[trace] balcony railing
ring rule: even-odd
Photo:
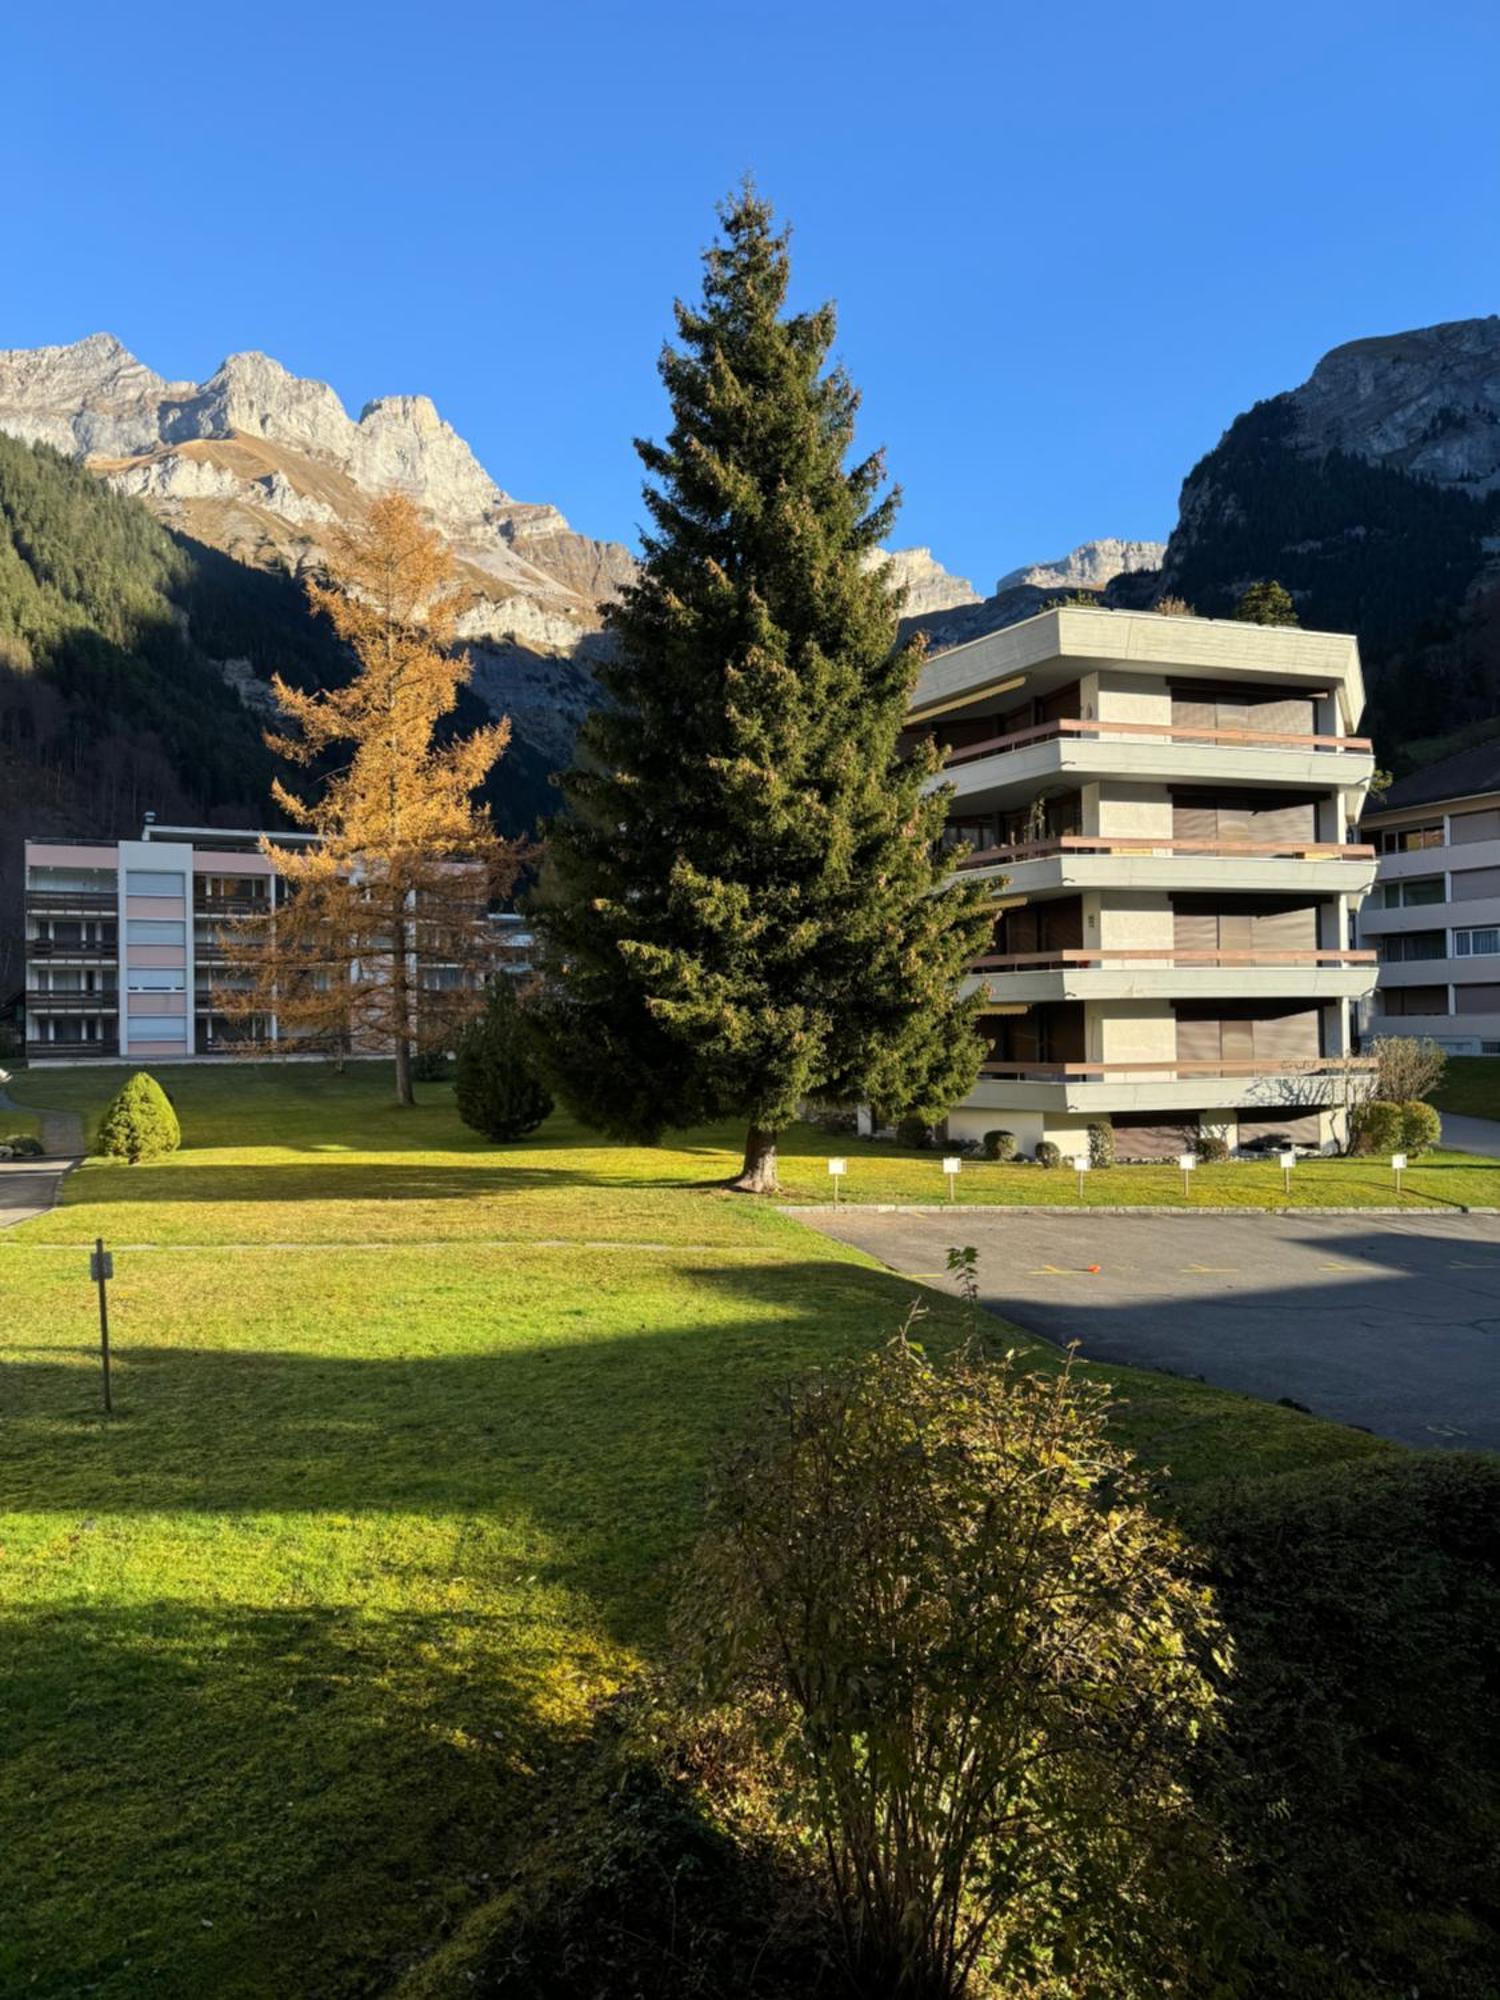
[[[943,760],[946,770],[980,758],[1015,751],[1037,743],[1073,737],[1138,739],[1203,746],[1264,747],[1342,754],[1370,755],[1373,740],[1358,737],[1116,721],[1064,718],[954,749]]]
[[[27,959],[62,957],[102,958],[114,959],[118,957],[118,944],[112,940],[108,942],[64,943],[38,939],[26,939],[24,948]]]
[[[1372,845],[1309,841],[1300,839],[1260,842],[1168,838],[1153,836],[1094,836],[1081,834],[1046,837],[1036,841],[1010,843],[973,852],[960,865],[962,870],[1074,854],[1105,856],[1166,857],[1189,855],[1222,858],[1352,859],[1373,860],[1376,854]]]
[[[118,989],[109,989],[92,992],[27,988],[25,994],[25,1002],[29,1009],[40,1012],[57,1011],[82,1011],[115,1012],[118,1008]]]
[[[1377,956],[1373,950],[1328,948],[1304,949],[1251,948],[1239,949],[1178,949],[1169,945],[1160,947],[1059,949],[1012,954],[988,954],[970,961],[970,971],[1092,969],[1132,964],[1171,967],[1206,965],[1254,968],[1285,966],[1375,965]]]
[[[92,913],[98,911],[114,911],[117,907],[118,900],[116,891],[68,890],[42,890],[28,889],[25,893],[25,904],[28,911],[41,914],[48,914],[78,910]]]
[[[1067,1082],[1146,1082],[1200,1079],[1247,1079],[1289,1076],[1303,1078],[1364,1076],[1373,1074],[1379,1066],[1372,1057],[1328,1057],[1272,1060],[1174,1059],[1156,1061],[1076,1062],[1048,1063],[993,1061],[981,1065],[981,1077],[1018,1081]]]
[[[52,1041],[37,1038],[27,1040],[25,1047],[28,1060],[74,1056],[78,1057],[115,1058],[119,1052],[118,1041],[114,1038],[91,1041]]]

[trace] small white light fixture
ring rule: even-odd
[[[948,1186],[948,1198],[951,1203],[956,1199],[955,1180],[961,1170],[962,1162],[961,1156],[945,1156],[942,1163]]]
[[[827,1160],[827,1171],[833,1179],[833,1199],[836,1206],[839,1202],[840,1194],[840,1181],[847,1171],[847,1159],[842,1157],[834,1157]]]

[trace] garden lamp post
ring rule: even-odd
[[[847,1170],[847,1160],[841,1156],[828,1159],[827,1168],[833,1184],[833,1205],[838,1205],[840,1197],[840,1183]]]
[[[1081,1205],[1084,1199],[1084,1176],[1089,1170],[1091,1162],[1087,1154],[1081,1154],[1074,1157],[1073,1163],[1077,1176],[1077,1183],[1078,1197]]]
[[[1183,1190],[1185,1199],[1190,1199],[1190,1180],[1191,1174],[1198,1164],[1198,1157],[1196,1153],[1190,1152],[1185,1152],[1178,1156],[1178,1164],[1183,1176]]]
[[[1287,1148],[1280,1153],[1279,1157],[1284,1177],[1284,1193],[1290,1198],[1291,1188],[1292,1169],[1296,1166],[1296,1154],[1294,1148]]]
[[[956,1201],[956,1178],[961,1169],[962,1161],[960,1156],[949,1156],[943,1158],[943,1171],[947,1179],[948,1199],[950,1203]]]
[[[1402,1175],[1407,1166],[1407,1155],[1403,1153],[1394,1153],[1391,1157],[1391,1164],[1394,1176],[1396,1193],[1400,1196],[1402,1189]]]

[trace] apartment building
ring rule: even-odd
[[[954,787],[948,836],[972,850],[961,865],[995,887],[993,944],[972,967],[989,1054],[977,1087],[947,1120],[955,1139],[1008,1128],[1027,1151],[1045,1137],[1078,1152],[1092,1120],[1109,1120],[1121,1158],[1171,1156],[1208,1131],[1241,1148],[1280,1134],[1325,1149],[1337,1144],[1352,1080],[1365,1068],[1353,1054],[1353,1008],[1374,985],[1374,950],[1351,943],[1353,913],[1375,877],[1374,849],[1352,835],[1373,769],[1370,743],[1354,734],[1365,700],[1356,643],[1346,636],[1144,613],[1061,607],[928,660],[921,674],[908,724],[947,746],[942,782]]]
[[[1375,888],[1360,911],[1360,941],[1378,952],[1377,985],[1361,1016],[1366,1034],[1430,1036],[1455,1055],[1500,1055],[1500,740],[1457,755],[1401,781],[1365,810],[1361,830],[1377,851]]]
[[[25,1050],[31,1062],[91,1059],[170,1061],[232,1056],[246,1049],[286,1048],[273,1015],[248,1020],[227,1018],[214,1007],[215,990],[230,978],[220,937],[226,921],[275,909],[279,884],[254,831],[163,826],[148,821],[139,840],[91,841],[28,840],[25,845]],[[529,969],[530,935],[517,916],[493,918],[496,967],[521,974]],[[303,845],[315,837],[304,833],[276,834],[284,846]]]

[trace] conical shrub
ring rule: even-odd
[[[178,1148],[182,1139],[179,1122],[167,1094],[152,1076],[143,1071],[132,1074],[105,1112],[98,1130],[97,1149],[101,1154],[135,1163],[160,1157]]]

